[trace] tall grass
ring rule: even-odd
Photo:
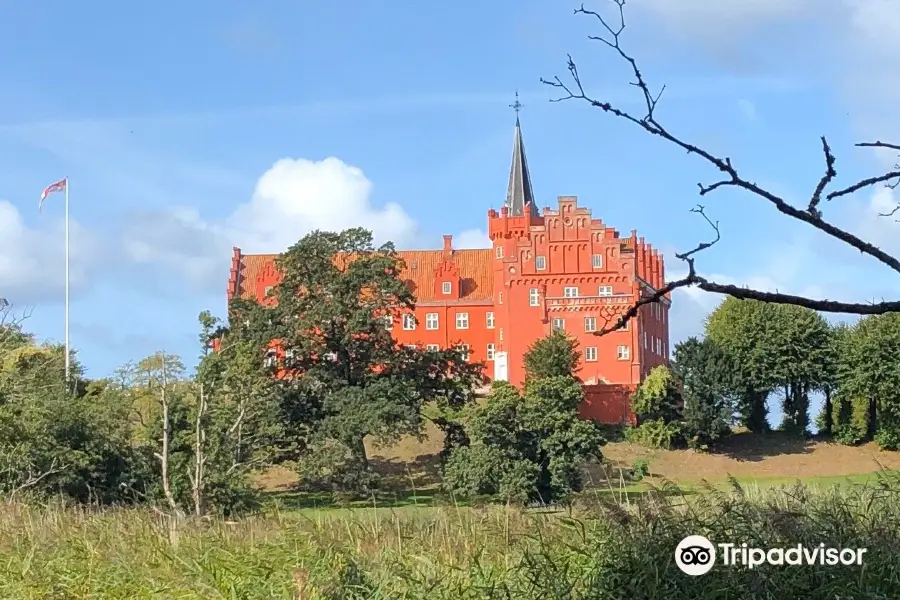
[[[508,508],[421,508],[394,512],[389,509],[272,514],[234,522],[217,520],[176,522],[148,510],[90,510],[72,507],[7,504],[0,506],[0,598],[22,600],[37,598],[72,599],[430,599],[715,599],[856,598],[897,600],[900,592],[900,496],[887,475],[876,485],[814,490],[800,486],[775,490],[744,489],[735,482],[731,490],[687,495],[670,486],[637,500],[626,497],[615,503],[587,497],[568,512],[538,515]],[[868,548],[863,567],[812,566],[741,568],[718,566],[702,577],[683,576],[674,563],[674,547],[688,534],[704,534],[715,542],[732,541],[765,548],[802,544]]]

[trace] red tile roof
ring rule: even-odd
[[[490,249],[453,250],[452,259],[459,270],[461,281],[461,301],[488,301],[492,299],[492,291],[493,276],[491,264],[493,254]],[[406,265],[402,272],[401,277],[412,282],[412,288],[418,302],[425,302],[443,300],[435,295],[435,271],[444,258],[444,252],[440,250],[397,251]],[[268,267],[273,266],[277,255],[271,254],[240,254],[239,281],[238,296],[254,300],[257,280],[260,273]]]

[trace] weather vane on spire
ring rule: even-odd
[[[514,97],[516,98],[514,103],[509,105],[510,108],[513,108],[516,113],[518,119],[518,114],[523,106],[524,106],[519,100],[519,95],[517,90]]]

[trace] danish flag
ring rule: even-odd
[[[67,185],[67,178],[65,178],[52,184],[44,189],[41,195],[39,203],[39,211],[41,211],[44,200],[51,194],[57,192],[61,192],[66,191]]]

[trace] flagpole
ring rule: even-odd
[[[67,176],[65,179],[65,378],[67,387],[70,381],[70,349],[69,316],[69,181]]]

